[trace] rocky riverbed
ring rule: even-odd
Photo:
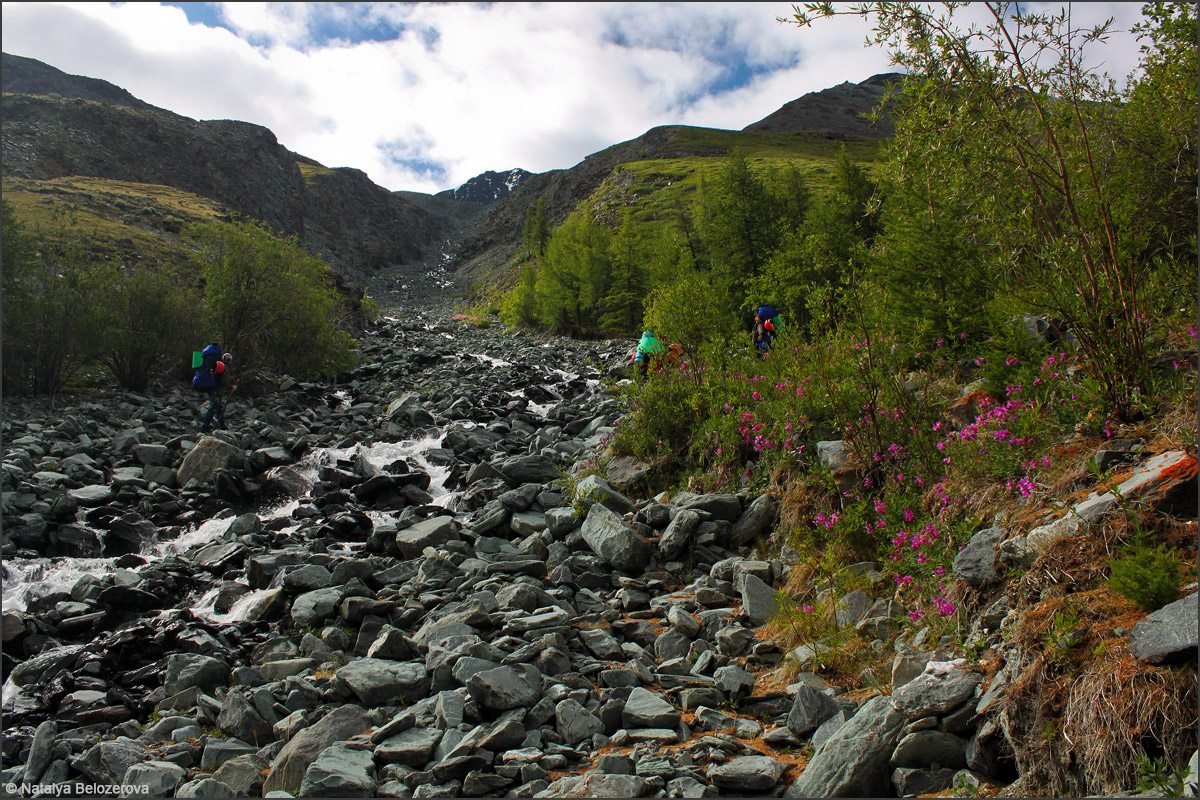
[[[337,386],[272,379],[263,397],[232,397],[228,431],[199,436],[200,403],[186,388],[141,396],[118,391],[48,403],[7,401],[4,418],[4,783],[8,794],[84,793],[123,784],[126,796],[179,797],[649,797],[906,795],[1013,774],[995,725],[980,723],[984,676],[930,644],[897,655],[891,695],[857,699],[804,672],[789,686],[764,686],[759,678],[785,656],[763,633],[790,565],[756,549],[775,521],[774,501],[744,493],[637,497],[644,464],[614,460],[602,480],[585,469],[617,426],[622,409],[605,385],[623,374],[632,343],[521,338],[455,321],[444,312],[385,317],[365,337],[363,366]],[[887,610],[865,603],[855,616],[858,626],[885,623]],[[864,580],[875,582],[875,564],[862,564]]]

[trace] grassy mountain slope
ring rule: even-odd
[[[686,209],[703,179],[714,174],[732,149],[739,148],[755,168],[770,169],[797,166],[816,192],[830,187],[831,165],[844,145],[853,158],[870,170],[882,143],[878,139],[845,137],[817,132],[734,131],[686,126],[658,126],[639,138],[599,151],[572,168],[534,175],[494,208],[474,235],[462,245],[454,266],[479,295],[510,284],[513,276],[510,264],[522,237],[525,213],[544,197],[552,227],[559,224],[583,201],[593,201],[606,222],[615,224],[623,207],[631,207],[636,221],[664,220],[681,206]]]

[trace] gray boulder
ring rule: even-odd
[[[892,781],[896,789],[896,794],[901,797],[920,797],[934,795],[951,788],[954,782],[956,771],[948,768],[932,769],[923,769],[899,767],[892,773]]]
[[[366,707],[400,704],[422,698],[428,693],[429,681],[425,665],[418,662],[398,662],[375,658],[361,658],[341,667],[335,674],[333,680],[349,688]]]
[[[713,493],[699,496],[681,503],[681,508],[705,512],[711,515],[714,519],[730,522],[735,522],[741,517],[743,512],[741,500],[737,495],[725,493]]]
[[[653,553],[650,543],[626,524],[620,516],[600,503],[596,503],[590,508],[582,526],[582,537],[591,550],[615,568],[627,572],[640,574],[650,563]]]
[[[421,555],[425,547],[440,547],[449,541],[459,539],[458,531],[459,526],[452,516],[440,516],[424,520],[397,532],[395,539],[396,545],[404,559],[416,558]]]
[[[800,737],[808,736],[818,729],[823,723],[841,710],[840,705],[830,696],[809,685],[800,685],[794,696],[792,707],[788,714],[786,724],[788,729]]]
[[[503,666],[479,672],[471,676],[466,683],[471,696],[483,707],[495,711],[503,711],[515,708],[529,708],[541,697],[541,674],[531,664],[519,669],[511,666]]]
[[[235,446],[213,436],[201,436],[199,440],[184,458],[175,474],[178,486],[184,487],[192,480],[196,480],[202,485],[209,484],[217,472],[240,464],[243,457],[242,451]]]
[[[84,752],[82,756],[73,761],[72,765],[95,783],[111,785],[121,784],[127,770],[134,765],[142,762],[148,754],[144,747],[126,738],[119,738],[114,740],[100,742]]]
[[[352,748],[342,744],[334,744],[323,751],[307,769],[299,790],[299,797],[376,797],[376,787],[372,754],[368,751]]]
[[[193,653],[176,653],[167,657],[165,665],[164,686],[168,696],[176,694],[192,687],[196,687],[203,691],[210,691],[216,687],[226,685],[230,671],[228,665],[216,658]]]
[[[662,552],[662,557],[664,561],[674,560],[683,554],[691,543],[694,533],[700,522],[700,515],[695,511],[688,509],[684,509],[679,511],[667,526],[660,539],[659,545]]]
[[[571,776],[557,780],[533,796],[537,798],[637,798],[645,795],[647,781],[642,777],[635,775],[612,774],[596,772],[591,772],[581,776]]]
[[[778,504],[769,494],[764,494],[757,497],[735,522],[731,537],[731,545],[736,548],[752,544],[764,535],[776,518],[778,511]]]
[[[375,758],[382,764],[400,764],[420,769],[429,762],[444,733],[441,729],[432,726],[428,727],[421,726],[408,728],[380,742],[375,749]]]
[[[555,707],[555,718],[556,728],[559,734],[568,746],[573,746],[580,742],[591,738],[592,734],[603,733],[604,725],[595,715],[588,711],[574,699],[569,698],[561,701]]]
[[[233,796],[257,797],[261,795],[264,781],[263,774],[268,766],[267,762],[256,754],[245,754],[227,760],[211,774],[212,779],[231,788]]]
[[[630,692],[622,713],[622,722],[626,728],[652,728],[675,729],[681,721],[681,714],[671,704],[652,692],[642,687],[637,687]]]
[[[1150,664],[1168,664],[1184,661],[1194,661],[1197,653],[1198,639],[1198,605],[1197,592],[1153,612],[1134,626],[1130,635],[1130,648],[1134,656]]]
[[[994,566],[996,547],[1003,538],[1004,532],[1002,528],[993,527],[979,532],[973,535],[966,546],[955,557],[952,568],[955,576],[977,589],[999,581],[1000,577]]]
[[[816,443],[816,450],[820,466],[832,472],[847,466],[850,454],[845,441],[839,440],[837,441],[822,441]]]
[[[299,790],[309,766],[327,746],[335,742],[348,739],[372,726],[363,709],[353,705],[344,705],[336,708],[316,723],[300,732],[287,742],[273,760],[263,788],[264,794],[272,791],[283,790],[295,795]]]
[[[925,768],[935,764],[948,768],[959,769],[967,766],[966,755],[967,741],[948,732],[932,729],[911,732],[901,739],[892,755],[890,762],[891,767]]]
[[[627,513],[634,510],[635,504],[631,500],[620,493],[607,481],[594,474],[581,479],[576,486],[575,495],[575,500],[585,508],[589,508],[593,503],[599,503],[611,509],[619,514]]]
[[[752,574],[746,574],[742,581],[741,594],[743,605],[743,609],[754,625],[759,626],[763,625],[776,615],[780,609],[776,591],[757,576]]]
[[[611,460],[606,469],[607,478],[611,484],[621,489],[627,489],[635,484],[647,474],[649,469],[648,465],[631,457],[619,457]]]
[[[246,698],[244,690],[232,689],[226,695],[216,722],[219,729],[243,741],[263,746],[274,740],[273,721],[267,721]]]
[[[723,790],[761,792],[773,788],[778,782],[786,768],[784,764],[767,756],[741,756],[729,762],[709,769],[707,776],[712,783]]]
[[[27,783],[36,783],[51,762],[53,756],[52,752],[58,724],[53,720],[46,720],[38,725],[31,742],[21,781]]]
[[[979,674],[960,669],[952,662],[930,662],[923,673],[893,693],[892,698],[896,708],[910,720],[943,715],[957,708],[974,695],[983,678]]]
[[[784,793],[784,797],[884,797],[890,794],[890,773],[888,764],[907,719],[887,697],[875,697],[866,703],[852,718],[842,725],[813,757],[802,774]]]
[[[299,628],[315,625],[333,616],[342,598],[343,590],[338,586],[306,592],[298,596],[293,602],[291,610],[291,616],[294,623]]]
[[[176,790],[185,780],[186,770],[178,765],[167,761],[156,760],[132,765],[125,773],[121,781],[122,787],[122,797],[172,797]]]
[[[175,798],[229,798],[238,796],[233,788],[216,779],[203,777],[179,786],[175,793]]]

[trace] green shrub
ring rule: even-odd
[[[302,249],[293,238],[280,239],[260,222],[239,222],[230,224],[208,223],[190,226],[184,234],[197,249],[194,259],[200,266],[205,287],[205,304],[210,330],[225,348],[237,354],[239,368],[245,376],[268,365],[303,378],[330,375],[351,368],[357,360],[355,345],[349,334],[339,328],[338,301],[330,283],[331,269],[322,259]]]
[[[134,271],[108,270],[104,294],[107,299],[100,312],[102,332],[98,360],[107,367],[118,385],[136,392],[144,392],[161,366],[190,349],[197,338],[202,311],[199,295],[183,278],[160,267],[145,266]]]
[[[94,359],[96,346],[102,339],[98,319],[101,309],[95,298],[102,296],[104,269],[87,256],[84,237],[77,232],[74,208],[62,205],[52,210],[52,230],[28,230],[18,222],[10,204],[3,203],[3,388],[6,393],[54,394]]]
[[[1111,572],[1107,585],[1114,591],[1137,603],[1143,610],[1154,611],[1178,599],[1181,582],[1179,569],[1180,559],[1173,553],[1168,553],[1163,545],[1152,548],[1143,534],[1135,538],[1119,558],[1110,559]]]

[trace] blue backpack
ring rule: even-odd
[[[213,343],[193,355],[193,365],[196,369],[192,383],[193,389],[200,392],[209,392],[216,386],[216,377],[215,368],[222,355],[223,351],[217,344]]]

